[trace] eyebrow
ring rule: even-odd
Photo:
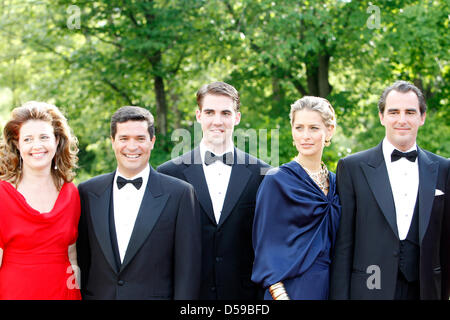
[[[42,133],[38,134],[38,136],[49,135],[51,135],[51,133]],[[32,137],[35,135],[31,134],[26,134],[28,135],[22,135],[22,137]]]
[[[146,137],[146,135],[145,134],[139,135],[122,134],[121,134],[120,135],[119,133],[118,138],[127,137]]]
[[[216,112],[216,110],[211,108],[203,108],[203,112]],[[226,112],[231,112],[234,110],[230,108],[231,109],[226,109],[220,110],[221,113]]]
[[[397,107],[389,107],[391,108],[387,108],[386,111],[398,111],[401,109]],[[409,108],[406,108],[405,111],[418,111],[418,109],[413,107]]]
[[[311,123],[307,124],[294,122],[293,124],[296,125],[300,125],[315,126],[320,126],[320,123]]]

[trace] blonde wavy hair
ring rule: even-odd
[[[293,124],[295,112],[305,109],[318,112],[321,116],[324,123],[327,127],[331,126],[331,125],[336,127],[336,115],[334,109],[331,104],[327,99],[319,97],[311,96],[304,96],[304,97],[294,102],[291,106],[290,114],[289,114],[291,125],[292,126]]]
[[[27,121],[34,120],[45,121],[52,125],[56,139],[59,140],[57,148],[52,164],[51,174],[56,187],[60,190],[64,182],[71,182],[75,176],[74,170],[77,166],[78,141],[76,137],[72,134],[66,118],[56,106],[47,103],[30,101],[14,109],[11,114],[11,118],[6,124],[3,131],[3,137],[0,141],[0,179],[11,183],[17,187],[18,184],[22,178],[21,157],[18,148],[19,135],[21,127]]]

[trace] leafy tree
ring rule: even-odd
[[[410,80],[424,90],[429,108],[425,126],[420,129],[418,145],[446,157],[450,156],[449,66],[448,1],[395,0],[378,2],[345,0],[334,1],[220,0],[147,0],[78,1],[75,5],[69,0],[41,1],[5,0],[0,3],[0,116],[4,121],[12,108],[28,100],[41,100],[53,103],[62,109],[79,140],[80,147],[78,181],[114,169],[115,163],[109,140],[109,123],[111,114],[122,105],[138,105],[147,108],[156,116],[157,143],[152,155],[152,164],[157,165],[179,152],[181,141],[175,140],[180,128],[189,131],[186,147],[192,148],[199,140],[195,117],[195,93],[202,84],[217,80],[227,81],[241,92],[242,120],[236,131],[236,143],[245,142],[244,149],[275,165],[289,161],[296,153],[292,140],[288,116],[291,103],[305,95],[326,96],[337,112],[338,128],[331,147],[325,149],[324,160],[333,171],[338,159],[348,154],[377,145],[385,134],[378,118],[377,101],[383,89],[398,79]]]

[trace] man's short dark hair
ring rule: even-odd
[[[212,83],[203,85],[197,92],[197,103],[200,110],[202,110],[202,105],[203,99],[207,94],[216,95],[221,95],[226,96],[232,99],[234,103],[234,109],[237,113],[240,108],[240,97],[238,91],[231,85],[224,82],[217,81]]]
[[[117,130],[117,123],[123,123],[129,121],[147,121],[148,125],[148,130],[151,140],[153,137],[155,132],[154,125],[154,118],[151,113],[147,110],[141,107],[135,106],[125,106],[118,109],[113,115],[111,119],[110,130],[111,136],[114,140]]]
[[[386,99],[389,93],[394,90],[398,92],[405,93],[412,91],[415,93],[418,98],[419,102],[419,106],[421,115],[425,114],[427,107],[426,102],[421,90],[411,83],[403,80],[399,80],[392,85],[386,88],[383,92],[379,100],[378,105],[379,111],[382,115],[385,109]]]

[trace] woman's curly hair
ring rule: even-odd
[[[11,118],[6,124],[3,131],[3,139],[0,140],[0,179],[7,181],[17,186],[22,177],[22,173],[20,153],[18,149],[19,134],[22,125],[26,122],[32,120],[38,120],[47,122],[52,125],[56,139],[59,140],[56,152],[53,159],[51,173],[56,187],[60,190],[64,182],[71,182],[75,176],[74,170],[77,166],[78,143],[77,138],[73,135],[65,117],[56,106],[42,102],[30,101],[14,109],[11,114]]]

